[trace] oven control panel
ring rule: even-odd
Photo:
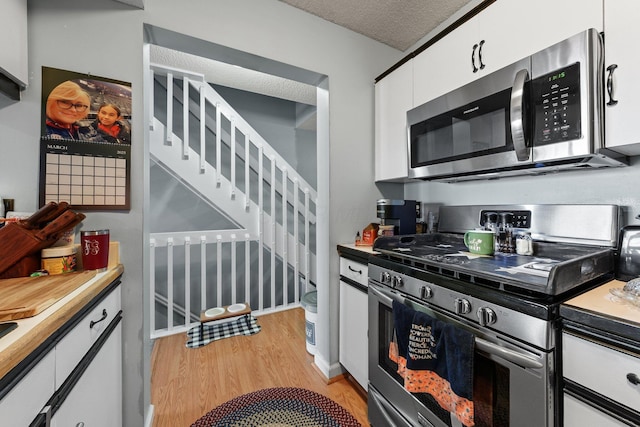
[[[414,304],[424,305],[425,309],[436,308],[449,314],[449,316],[462,318],[478,327],[489,328],[513,337],[517,337],[541,348],[549,348],[554,345],[550,322],[515,309],[504,306],[475,296],[470,293],[463,293],[447,287],[447,278],[436,278],[430,281],[369,263],[369,277],[370,283],[382,285],[399,298],[410,297]]]

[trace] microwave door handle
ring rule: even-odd
[[[511,94],[510,107],[511,127],[512,139],[516,156],[518,161],[526,161],[530,159],[530,154],[526,144],[524,129],[524,124],[525,120],[524,115],[524,87],[526,82],[529,78],[528,70],[524,69],[517,72]]]

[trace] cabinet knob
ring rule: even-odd
[[[627,376],[628,381],[634,385],[640,385],[640,379],[637,374],[632,373],[628,373]]]

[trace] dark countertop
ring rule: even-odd
[[[340,256],[351,260],[363,263],[368,263],[368,259],[370,255],[376,254],[378,252],[373,251],[372,246],[361,246],[353,244],[339,244],[337,247]]]
[[[613,280],[565,302],[560,308],[560,314],[565,319],[600,330],[621,336],[640,343],[640,308],[620,300],[609,292],[610,288],[622,288],[626,283],[618,280]]]

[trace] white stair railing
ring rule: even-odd
[[[230,217],[240,228],[232,230],[213,230],[197,232],[152,233],[150,237],[151,269],[151,324],[152,338],[183,331],[198,321],[198,312],[210,306],[249,302],[255,312],[267,312],[298,305],[302,295],[315,280],[315,257],[311,245],[312,234],[315,223],[316,192],[200,75],[154,64],[149,75],[153,87],[154,75],[166,76],[166,124],[153,117],[149,119],[151,156],[156,163],[188,185],[197,194]],[[176,136],[173,126],[174,117],[182,117],[182,138]],[[242,188],[236,181],[236,165],[239,161],[244,164]],[[198,136],[189,136],[190,120],[199,120]],[[180,100],[183,108],[182,115],[174,116],[173,108],[174,97]],[[214,143],[215,166],[207,162],[207,153]],[[244,245],[243,265],[238,265],[237,245]],[[264,270],[265,266],[264,247],[270,253],[266,266],[270,272],[265,284]],[[179,268],[184,269],[184,277],[176,281],[173,273]],[[265,187],[268,187],[269,212],[265,212]],[[251,200],[250,189],[257,185],[257,200]],[[207,275],[212,264],[216,270],[215,280]],[[189,95],[192,86],[198,94],[196,102]],[[199,247],[200,258],[191,257],[194,247]],[[231,124],[227,133],[222,127],[223,118]],[[192,298],[199,299],[199,307],[193,307]],[[173,83],[182,80],[182,90]],[[200,272],[192,277],[192,266]],[[291,269],[294,283],[288,283]],[[200,282],[194,293],[193,281]],[[216,109],[214,114],[206,114],[212,107]],[[268,301],[263,292],[269,288]],[[243,286],[238,287],[238,280],[244,280]],[[279,209],[281,213],[279,222],[276,213]],[[288,226],[291,213],[293,226]],[[225,177],[223,166],[229,170]],[[182,256],[176,258],[176,249]],[[161,252],[166,259],[159,260]],[[206,138],[214,133],[216,138]],[[269,163],[265,172],[265,160]],[[209,253],[217,256],[212,260]],[[152,308],[160,306],[158,312]]]

